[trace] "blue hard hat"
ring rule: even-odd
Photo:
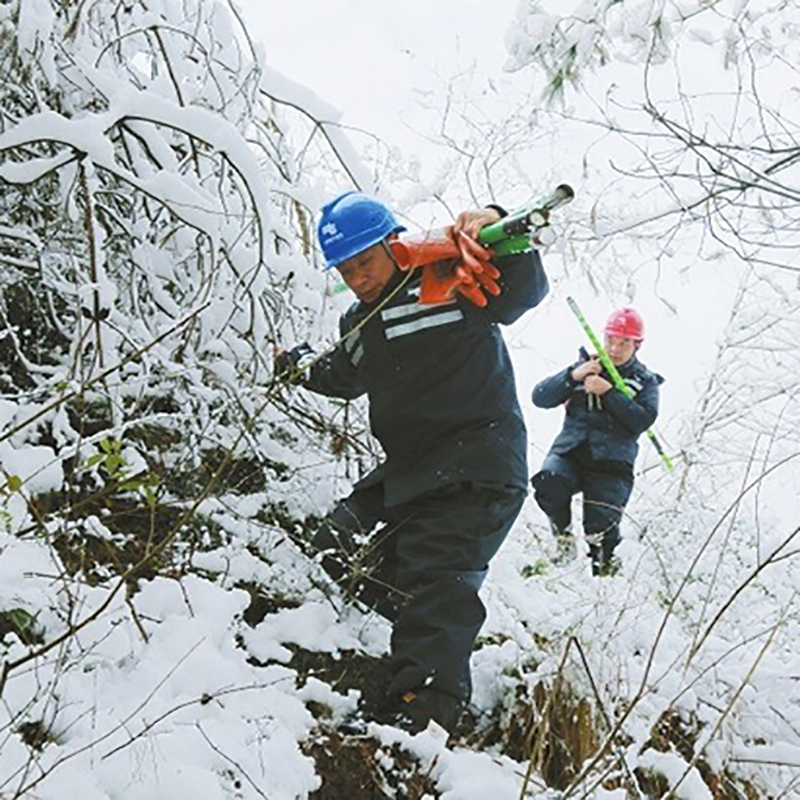
[[[405,227],[399,224],[390,209],[377,199],[356,191],[350,191],[341,195],[323,207],[317,230],[318,238],[327,264],[326,269],[337,266],[353,256],[382,241],[390,234],[405,231]]]

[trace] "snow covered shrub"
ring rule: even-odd
[[[313,320],[315,337],[334,336],[324,315],[324,276],[311,265],[310,215],[304,203],[318,204],[313,181],[298,170],[275,105],[264,93],[264,67],[232,5],[204,0],[63,3],[58,0],[14,0],[0,4],[0,549],[0,695],[0,793],[5,797],[85,793],[95,781],[83,773],[71,788],[46,788],[67,747],[78,753],[97,745],[93,723],[84,729],[84,713],[110,715],[100,726],[121,733],[127,713],[110,698],[101,710],[83,675],[114,684],[143,659],[175,661],[156,647],[145,649],[176,618],[189,615],[165,641],[168,649],[198,622],[200,639],[212,638],[201,663],[227,663],[210,674],[254,680],[230,629],[247,606],[247,593],[233,588],[248,581],[261,586],[273,561],[296,556],[285,541],[328,496],[318,477],[337,461],[327,445],[350,435],[310,404],[300,405],[272,382],[272,348],[285,336],[303,335]],[[283,747],[310,788],[316,781],[294,741]],[[310,717],[299,701],[291,701],[289,714],[300,739]],[[128,770],[106,776],[108,792],[127,794]],[[289,574],[281,589],[305,592]],[[231,771],[210,766],[212,783]],[[312,467],[298,471],[308,451],[315,453]],[[266,712],[250,720],[257,729]]]
[[[164,440],[184,448],[178,459],[199,465],[203,452],[228,448],[270,398],[263,389],[271,380],[271,355],[290,307],[300,319],[310,319],[308,285],[319,291],[323,283],[293,246],[298,230],[308,250],[308,217],[279,118],[262,89],[262,68],[232,7],[209,1],[75,4],[21,0],[0,6],[0,109],[0,322],[6,345],[0,358],[1,385],[17,407],[7,406],[5,439],[40,441],[42,433],[24,422],[42,411],[37,423],[50,427],[46,442],[71,475],[93,453],[104,434],[126,439],[152,465]],[[264,450],[249,439],[262,460]]]
[[[246,140],[263,140],[267,124],[277,125],[260,99],[258,66],[236,32],[232,15],[221,5],[197,2],[136,4],[92,3],[76,7],[53,3],[16,2],[0,7],[0,22],[5,40],[0,96],[2,102],[0,229],[5,283],[33,279],[37,294],[59,299],[62,308],[50,306],[53,326],[70,340],[69,356],[56,365],[29,363],[39,383],[55,376],[87,382],[143,347],[147,352],[113,379],[115,400],[145,392],[155,371],[181,366],[186,386],[202,379],[199,353],[209,362],[224,360],[232,368],[223,377],[264,375],[263,352],[281,307],[277,286],[297,263],[277,250],[293,237],[282,221],[282,200],[268,189],[271,183],[284,184],[279,164],[264,158],[260,164]]]

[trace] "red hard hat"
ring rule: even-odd
[[[644,340],[644,324],[642,318],[636,310],[630,307],[624,307],[613,312],[607,322],[604,331],[606,335],[630,339],[640,342]]]

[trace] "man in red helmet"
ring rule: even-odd
[[[616,310],[609,318],[604,329],[606,350],[621,376],[634,393],[632,400],[615,388],[596,355],[591,357],[581,348],[580,360],[537,384],[533,392],[533,403],[540,408],[553,408],[565,404],[566,413],[562,429],[553,443],[540,470],[531,478],[536,501],[549,518],[557,546],[556,560],[567,560],[575,554],[576,546],[571,526],[571,497],[577,493],[583,493],[583,524],[594,576],[615,575],[619,565],[613,553],[620,540],[619,523],[633,486],[633,467],[638,451],[638,439],[655,421],[658,411],[659,386],[664,379],[648,369],[635,357],[645,337],[642,317],[632,307]]]

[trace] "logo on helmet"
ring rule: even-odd
[[[335,223],[329,222],[321,227],[321,232],[326,236],[330,237],[334,236],[338,233],[338,229]]]

